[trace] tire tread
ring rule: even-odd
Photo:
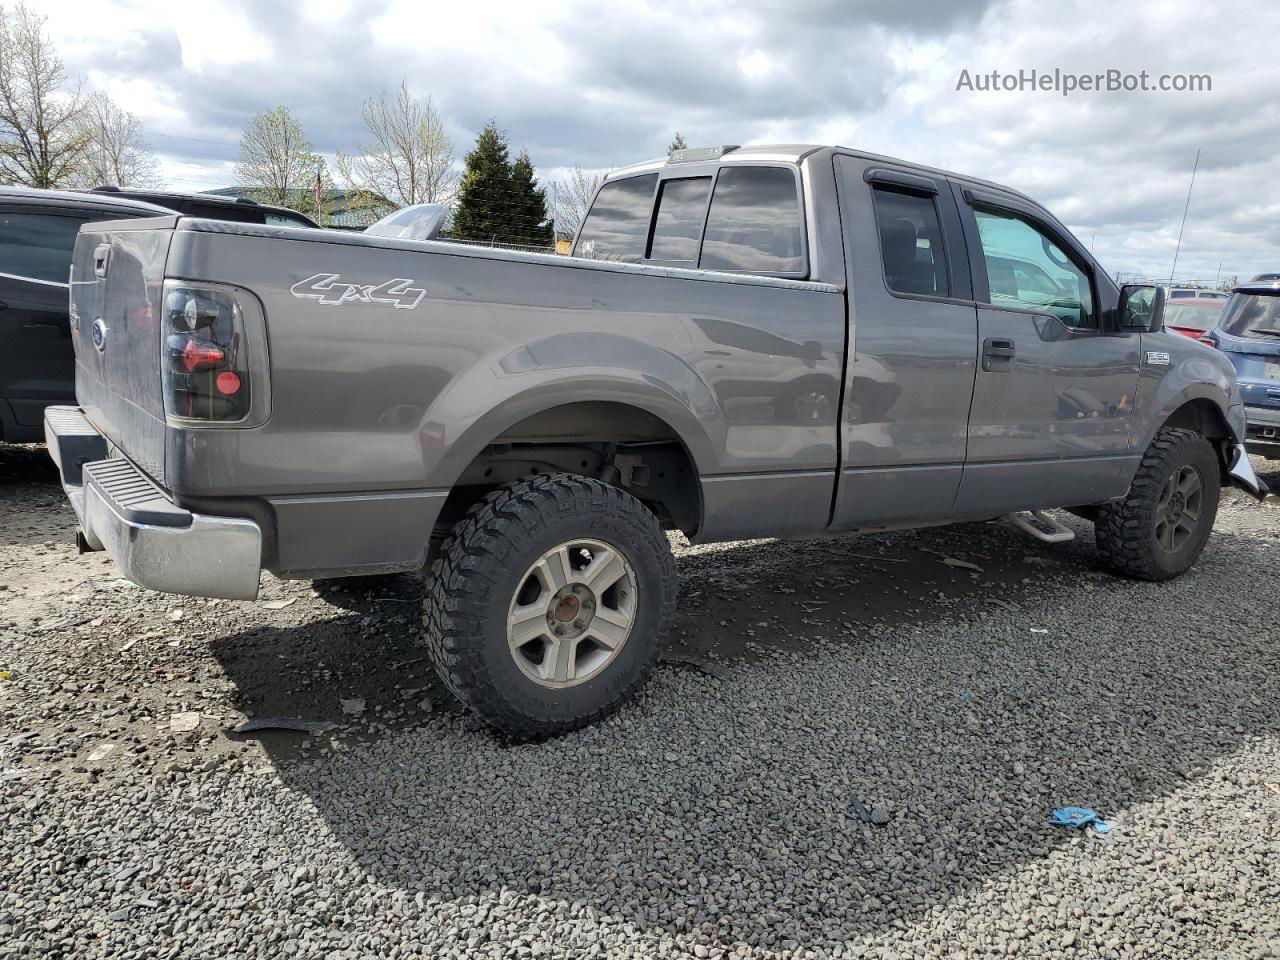
[[[1168,570],[1157,563],[1151,538],[1155,510],[1163,486],[1174,467],[1205,451],[1216,461],[1216,456],[1206,440],[1196,431],[1184,428],[1163,428],[1158,432],[1145,453],[1127,494],[1123,499],[1097,506],[1095,520],[1095,538],[1099,552],[1107,564],[1122,575],[1141,580],[1162,581],[1178,576],[1186,569]],[[1217,475],[1204,478],[1207,499],[1217,493]]]
[[[494,490],[473,505],[446,538],[433,565],[424,602],[424,630],[428,651],[445,685],[461,701],[490,724],[521,740],[567,732],[596,722],[613,711],[645,684],[658,662],[666,632],[675,614],[677,573],[667,539],[653,515],[633,496],[595,479],[568,474],[541,474]],[[470,640],[482,632],[485,612],[495,601],[497,586],[485,571],[502,570],[517,547],[535,539],[540,517],[588,516],[601,513],[626,516],[636,527],[637,536],[649,539],[662,563],[661,577],[666,585],[657,617],[658,635],[636,673],[619,678],[601,705],[563,720],[538,719],[516,709],[496,690]]]

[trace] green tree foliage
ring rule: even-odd
[[[531,160],[523,150],[514,163],[510,160],[507,140],[492,118],[478,136],[474,148],[467,154],[450,233],[459,240],[527,245],[548,245],[552,242],[553,230],[547,210],[544,190],[538,189]]]
[[[554,230],[548,210],[545,191],[539,188],[535,179],[533,166],[527,152],[522,150],[511,170],[515,193],[521,214],[520,218],[514,225],[514,232],[522,238],[514,242],[530,245],[549,245],[553,243]]]
[[[668,153],[681,149],[686,149],[687,145],[681,134],[677,131],[668,148]]]
[[[235,176],[240,185],[247,188],[252,199],[275,205],[288,206],[303,201],[296,209],[314,216],[321,213],[314,202],[317,172],[321,178],[321,199],[333,188],[326,165],[299,123],[285,106],[279,105],[274,110],[251,117],[242,133],[239,159],[235,168]]]

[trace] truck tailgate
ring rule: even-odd
[[[129,457],[162,485],[165,480],[165,420],[160,363],[161,338],[159,322],[165,262],[177,217],[160,217],[137,220],[101,222],[83,226],[75,245],[71,276],[71,315],[76,363],[76,394],[84,413],[111,443],[128,451]]]

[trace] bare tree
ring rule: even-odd
[[[299,123],[282,104],[271,111],[251,117],[241,137],[239,159],[235,168],[235,176],[240,185],[248,189],[253,198],[267,203],[294,207],[305,212],[319,212],[314,201],[317,177],[321,178],[321,194],[325,188],[326,171],[324,161],[315,151],[314,145],[307,139]]]
[[[44,31],[47,18],[19,4],[11,13],[0,6],[0,181],[38,187],[55,187],[67,181],[81,167],[90,139],[81,120],[86,105],[78,86],[67,90],[64,64]]]
[[[456,193],[458,182],[453,145],[430,98],[418,99],[409,92],[407,81],[402,81],[396,97],[390,98],[384,89],[379,96],[366,100],[362,110],[362,118],[372,139],[371,143],[359,146],[355,156],[337,154],[336,161],[340,176],[353,187],[385,197],[400,206],[422,203],[449,203]]]
[[[89,134],[89,143],[81,167],[69,180],[73,185],[85,187],[112,185],[123,187],[154,187],[160,185],[158,162],[143,140],[141,123],[136,116],[116,105],[105,92],[98,91],[88,99],[81,123]]]
[[[567,178],[553,182],[550,189],[552,213],[555,226],[555,234],[558,239],[571,239],[576,233],[587,213],[595,193],[603,181],[607,172],[590,173],[574,165]]]

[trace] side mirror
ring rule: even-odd
[[[1165,303],[1165,292],[1162,287],[1146,284],[1128,284],[1121,287],[1118,313],[1120,330],[1150,332],[1158,332],[1163,329],[1163,315]]]

